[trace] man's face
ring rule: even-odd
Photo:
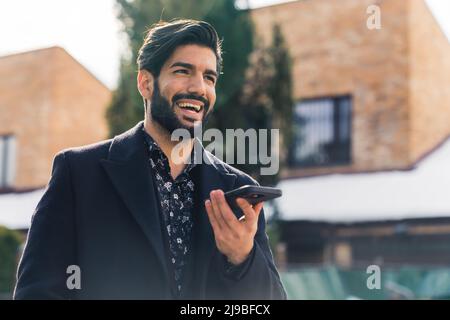
[[[216,57],[213,51],[209,48],[196,45],[185,45],[177,48],[165,63],[162,68],[159,77],[155,79],[151,101],[150,110],[152,118],[170,133],[179,128],[184,128],[189,130],[193,134],[194,126],[200,125],[206,121],[207,117],[212,110],[216,99],[215,86],[217,80],[216,65]]]

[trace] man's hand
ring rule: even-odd
[[[252,250],[254,243],[254,239],[257,229],[258,218],[263,206],[263,202],[259,203],[253,207],[245,200],[241,198],[237,198],[237,203],[244,213],[245,219],[239,221],[236,217],[226,201],[222,190],[215,190],[210,193],[210,200],[206,200],[205,205],[208,216],[214,232],[215,240],[217,247],[221,253],[225,255],[232,264],[237,265],[243,262]]]

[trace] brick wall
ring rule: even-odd
[[[271,38],[272,25],[276,22],[280,24],[293,58],[294,97],[298,99],[350,94],[353,98],[352,137],[352,163],[347,166],[289,170],[283,176],[299,176],[338,172],[358,172],[408,168],[425,151],[435,144],[444,134],[450,111],[444,119],[438,120],[432,109],[421,110],[422,101],[430,94],[426,91],[418,92],[415,87],[427,84],[430,90],[434,90],[435,96],[441,96],[450,73],[441,72],[440,78],[435,77],[434,70],[423,70],[419,62],[424,60],[430,62],[427,67],[436,69],[437,65],[431,63],[437,56],[450,55],[450,51],[443,43],[439,28],[422,0],[407,1],[401,0],[304,0],[252,10],[252,15],[258,33],[266,45]],[[381,30],[369,30],[366,26],[367,17],[366,8],[372,4],[377,4],[381,9]],[[420,45],[420,30],[428,30],[427,38],[435,44],[429,47]],[[426,132],[427,124],[436,120],[439,125],[436,133]],[[449,103],[433,98],[434,108],[444,110]],[[413,24],[418,20],[419,28],[413,29]],[[432,55],[429,50],[436,50]]]
[[[409,38],[410,46],[410,90],[411,112],[411,134],[410,138],[411,160],[413,161],[427,153],[450,134],[450,42],[439,26],[434,21],[434,17],[424,2],[416,0],[410,0]]]
[[[16,178],[13,188],[18,189],[25,189],[41,187],[47,183],[50,176],[52,160],[55,154],[61,149],[93,142],[106,138],[107,134],[107,125],[104,115],[111,96],[110,90],[100,83],[94,77],[66,52],[62,49],[57,47],[44,49],[6,56],[0,58],[0,134],[14,134],[17,142]]]
[[[84,145],[99,141],[107,138],[108,132],[108,128],[105,116],[107,107],[111,97],[111,92],[100,82],[61,48],[56,48],[53,53],[55,62],[52,66],[52,99],[54,107],[50,116],[49,139],[49,150],[48,155],[53,155],[64,148]]]

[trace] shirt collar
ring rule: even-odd
[[[150,135],[145,129],[143,125],[142,129],[144,133],[144,138],[148,149],[151,155],[152,154],[157,153],[159,157],[160,156],[167,158],[157,143]],[[188,163],[184,170],[185,172],[189,172],[196,166],[197,162],[196,160],[198,155],[196,151],[195,144],[198,143],[197,139],[194,139],[194,146],[191,153],[190,159],[190,163]]]

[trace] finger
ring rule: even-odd
[[[214,233],[220,232],[220,227],[214,214],[213,211],[212,205],[210,200],[206,200],[205,203],[205,208],[207,212],[209,219],[210,222],[214,231]]]
[[[223,190],[222,192],[221,190],[216,193],[216,198],[218,203],[219,209],[224,221],[230,229],[234,231],[237,234],[242,227],[238,220],[229,206],[224,196]]]
[[[261,202],[257,204],[253,207],[253,208],[256,214],[256,218],[258,219],[260,213],[261,213],[264,203],[265,202]]]
[[[214,216],[221,230],[228,229],[228,227],[225,222],[221,214],[220,215],[220,210],[218,205],[218,201],[216,197],[216,191],[212,191],[210,194],[211,202]]]
[[[261,202],[257,204],[253,207],[255,214],[256,225],[258,224],[259,216],[261,213],[263,208],[264,202]]]
[[[245,220],[247,223],[247,224],[251,226],[251,225],[255,224],[255,218],[256,214],[249,202],[242,198],[238,198],[237,201],[237,202],[239,206],[243,212],[245,216]]]

